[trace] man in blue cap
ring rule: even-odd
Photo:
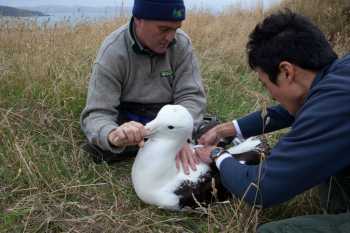
[[[144,125],[155,117],[160,108],[166,104],[180,104],[187,108],[193,117],[196,128],[201,120],[206,107],[206,98],[200,74],[198,63],[194,54],[190,38],[180,29],[186,13],[183,0],[134,0],[133,15],[129,24],[119,28],[108,36],[103,43],[98,53],[93,69],[88,91],[87,103],[81,115],[81,127],[89,142],[82,147],[92,155],[95,161],[103,161],[110,162],[124,158],[129,155],[135,155],[138,149],[144,142],[144,138],[147,133]],[[194,169],[199,160],[193,153],[189,146],[185,145],[177,156],[177,165],[183,164],[184,171],[188,174],[190,168]]]

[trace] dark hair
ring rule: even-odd
[[[318,71],[334,61],[338,57],[324,35],[319,28],[312,23],[309,19],[301,15],[292,12],[287,9],[283,12],[281,11],[269,16],[256,26],[254,30],[250,33],[247,45],[248,65],[253,69],[259,68],[263,71],[268,74],[270,80],[275,84],[279,71],[279,64],[283,61],[287,61],[304,69]]]

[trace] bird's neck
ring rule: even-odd
[[[178,171],[176,167],[176,160],[175,162],[176,155],[180,150],[184,143],[185,142],[176,142],[173,140],[169,140],[153,138],[147,141],[144,146],[139,152],[136,158],[134,165],[134,170],[135,174],[138,174],[144,178],[141,179],[152,180],[157,180],[158,185],[163,183],[162,180],[168,182],[170,179],[175,177]],[[142,175],[138,173],[142,171]]]
[[[169,163],[173,163],[175,160],[176,155],[180,150],[184,144],[186,142],[182,140],[166,139],[153,138],[146,142],[144,149],[145,151],[144,155],[149,153],[150,154],[146,156],[148,161],[151,157],[156,163],[156,161]],[[155,151],[154,148],[158,148]],[[163,154],[166,153],[168,154]]]

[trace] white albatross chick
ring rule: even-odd
[[[132,181],[134,189],[137,195],[143,202],[166,209],[181,210],[186,207],[197,208],[199,203],[209,204],[214,201],[223,201],[228,199],[232,196],[223,186],[220,181],[220,174],[214,164],[210,166],[202,162],[196,166],[196,171],[190,170],[190,174],[186,176],[181,165],[179,171],[176,167],[175,157],[186,142],[192,138],[193,120],[191,115],[186,108],[180,105],[165,105],[159,112],[155,119],[147,124],[146,126],[151,132],[144,146],[139,151],[134,162],[132,169]],[[256,148],[263,147],[263,142],[256,138],[251,138],[235,147],[228,149],[235,157],[237,154],[237,159],[242,159],[247,158],[255,160],[260,152]]]
[[[187,181],[192,184],[198,183],[201,176],[210,170],[209,166],[203,163],[199,164],[196,171],[190,170],[190,174],[186,175],[181,167],[178,171],[175,160],[176,155],[187,141],[192,138],[193,123],[193,119],[188,110],[180,105],[165,105],[159,112],[157,116],[153,121],[149,122],[146,126],[151,133],[143,148],[140,148],[132,168],[132,180],[135,191],[139,198],[146,203],[155,205],[164,208],[177,210],[181,208],[180,200],[180,196],[175,193],[177,189]]]

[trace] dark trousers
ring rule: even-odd
[[[348,168],[343,172],[342,172],[336,176],[332,177],[324,184],[320,185],[319,190],[321,204],[321,208],[328,214],[320,215],[314,215],[302,216],[278,221],[265,224],[258,228],[258,233],[281,233],[279,232],[288,233],[331,233],[335,232],[344,233],[350,233],[350,173]]]
[[[283,220],[269,223],[263,225],[258,229],[257,233],[350,233],[350,213],[342,213],[344,214],[328,215],[316,215],[302,216]]]
[[[115,153],[108,151],[103,150],[99,147],[86,141],[82,144],[81,148],[92,158],[95,163],[100,163],[105,162],[110,164],[113,163],[126,160],[131,159],[135,157],[138,151],[138,146],[127,146],[123,152],[119,153]]]
[[[95,163],[99,163],[103,162],[112,163],[129,159],[135,157],[138,151],[139,147],[137,146],[127,146],[123,152],[119,153],[115,153],[108,151],[103,150],[99,147],[86,141],[82,144],[81,148],[90,155]],[[197,130],[193,133],[193,137],[195,141],[202,135],[210,129],[220,123],[216,116],[208,116],[204,117]],[[124,117],[119,124],[127,122],[127,118]]]

